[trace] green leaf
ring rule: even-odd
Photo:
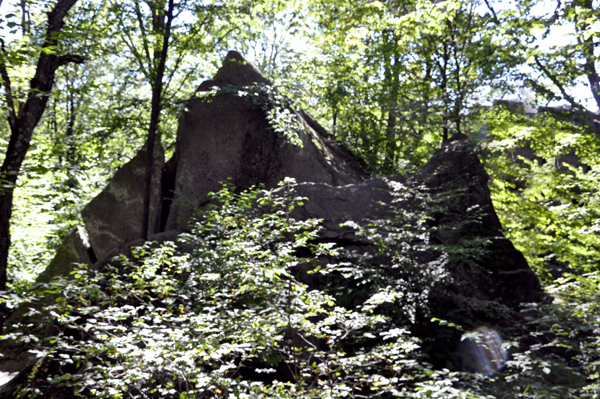
[[[46,47],[42,47],[41,50],[44,54],[49,55],[55,54],[57,49],[58,49],[58,46],[48,46]]]

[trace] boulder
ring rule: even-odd
[[[286,177],[293,177],[299,182],[318,182],[336,186],[359,182],[369,175],[344,149],[319,133],[312,126],[319,125],[311,118],[310,122],[289,106],[269,102],[269,92],[256,85],[254,91],[237,91],[236,87],[251,86],[257,83],[265,83],[258,70],[237,53],[231,51],[211,84],[235,85],[209,96],[195,97],[188,101],[178,129],[174,159],[168,162],[176,164],[174,175],[175,182],[172,202],[164,229],[185,229],[195,209],[210,200],[208,194],[221,189],[221,183],[228,180],[240,191],[256,185],[273,188]],[[300,143],[291,140],[275,128],[269,114],[275,107],[281,107],[275,110],[286,116],[296,131]]]
[[[522,255],[502,233],[502,228],[491,201],[487,174],[467,138],[459,135],[444,143],[417,175],[369,179],[369,174],[350,154],[332,140],[324,129],[308,114],[294,109],[292,103],[278,104],[270,100],[273,89],[267,79],[238,53],[230,52],[213,80],[203,83],[198,90],[204,94],[188,101],[178,129],[174,157],[165,164],[161,144],[155,146],[151,193],[151,221],[148,231],[142,231],[143,202],[147,152],[144,148],[117,172],[103,191],[86,206],[82,213],[91,248],[80,232],[69,235],[62,244],[56,257],[39,279],[38,283],[47,283],[55,275],[69,275],[73,262],[93,264],[92,269],[100,269],[116,254],[130,255],[132,245],[143,245],[145,236],[158,243],[176,239],[186,228],[196,209],[210,202],[209,193],[220,189],[222,181],[229,181],[239,191],[258,185],[273,189],[286,177],[296,178],[292,194],[307,198],[304,206],[295,208],[292,216],[299,219],[323,218],[319,241],[334,243],[340,250],[339,260],[352,260],[357,265],[374,264],[396,284],[423,288],[415,297],[427,304],[432,314],[415,314],[411,321],[414,334],[423,339],[423,346],[436,366],[446,366],[460,338],[456,330],[430,323],[433,316],[471,328],[486,324],[502,328],[513,323],[521,302],[536,302],[543,299],[542,287]],[[341,306],[359,306],[366,297],[367,283],[356,287],[347,279],[304,273],[312,265],[299,265],[298,275],[317,288],[328,287],[334,290]],[[15,393],[8,386],[25,377],[36,361],[13,342],[3,342],[0,351],[5,356],[0,362],[0,380],[18,377],[0,390],[0,398]],[[291,140],[272,123],[273,107],[294,122],[298,141]],[[348,221],[370,228],[378,238],[358,234]],[[382,254],[376,241],[383,238],[391,251]],[[181,243],[177,249],[184,253],[193,251]],[[402,310],[391,310],[392,315],[407,314]],[[399,325],[408,324],[409,320],[397,320]]]
[[[294,186],[294,195],[307,198],[303,206],[295,208],[292,217],[302,220],[311,218],[322,219],[322,229],[320,233],[321,238],[328,241],[346,244],[350,242],[355,243],[363,243],[367,241],[364,237],[357,236],[356,229],[344,223],[351,221],[358,223],[384,219],[388,219],[393,216],[390,206],[394,198],[385,179],[377,178],[372,178],[361,183],[335,187],[325,183],[300,183]]]
[[[388,223],[403,211],[416,211],[427,215],[431,251],[444,251],[449,256],[445,268],[449,276],[431,294],[432,301],[437,303],[437,316],[474,327],[481,322],[503,323],[510,322],[509,309],[518,310],[520,303],[538,302],[544,298],[540,283],[523,256],[502,233],[502,227],[493,207],[488,186],[488,175],[467,138],[455,137],[437,150],[419,174],[408,179],[400,176],[369,179],[361,183],[336,187],[323,183],[300,183],[295,186],[293,194],[307,198],[303,206],[295,209],[293,215],[300,219],[316,218],[323,219],[323,228],[320,234],[322,240],[339,243],[340,247],[364,244],[366,237],[357,236],[354,229],[342,223],[349,221],[364,225],[372,222],[384,230],[384,222]],[[421,258],[424,267],[434,254]],[[391,189],[393,185],[400,185],[401,191]],[[498,309],[485,308],[485,303]]]
[[[9,358],[0,362],[0,399],[10,399],[16,397],[16,390],[18,389],[19,385],[25,383],[31,369],[35,365],[35,360],[33,356],[25,356],[20,359],[15,359]],[[5,345],[3,345],[3,354],[6,352]]]
[[[154,159],[151,186],[150,221],[147,232],[142,232],[144,195],[147,158],[147,152],[144,147],[136,154],[134,158],[119,169],[102,192],[95,197],[82,211],[82,217],[95,255],[98,259],[102,258],[112,250],[129,242],[157,232],[160,221],[160,185],[161,175],[164,165],[164,151],[158,142],[154,147]]]
[[[542,290],[538,279],[527,263],[524,257],[502,233],[502,227],[493,207],[488,184],[489,177],[466,136],[455,136],[438,150],[423,168],[418,177],[428,189],[434,200],[430,224],[434,241],[450,249],[450,270],[453,277],[452,287],[445,287],[456,294],[456,300],[469,302],[471,298],[479,298],[483,301],[498,301],[512,308],[518,308],[520,303],[537,302],[542,299]],[[450,313],[465,310],[465,306],[455,307],[448,298],[444,298],[443,305]],[[474,319],[484,320],[492,316],[490,310],[482,308]]]
[[[36,280],[37,283],[49,283],[53,277],[60,276],[68,276],[73,269],[73,264],[84,264],[91,265],[97,261],[96,257],[91,247],[87,234],[83,228],[79,227],[67,235],[57,250],[54,258],[42,273],[40,274]]]
[[[403,212],[420,212],[427,216],[430,241],[428,253],[416,258],[424,267],[442,251],[448,255],[445,268],[449,278],[440,280],[439,286],[431,290],[431,298],[437,316],[473,328],[484,322],[502,324],[511,323],[512,310],[518,310],[520,303],[538,302],[544,298],[540,283],[523,256],[502,233],[502,227],[493,207],[488,186],[488,175],[467,139],[455,137],[453,141],[444,143],[417,175],[407,179],[396,175],[385,179],[369,179],[361,183],[336,187],[323,183],[298,183],[293,194],[308,198],[303,207],[295,208],[293,215],[300,219],[316,218],[323,219],[323,228],[320,234],[322,240],[338,243],[340,247],[364,245],[366,237],[357,236],[354,229],[342,223],[349,221],[364,225],[371,222],[383,231]],[[393,190],[393,185],[398,185],[401,191]]]
[[[422,287],[429,312],[425,314],[417,312],[411,331],[423,340],[423,350],[429,354],[429,360],[438,367],[455,367],[453,361],[461,332],[432,321],[432,317],[451,322],[470,330],[483,326],[492,326],[505,335],[511,335],[520,328],[519,319],[520,304],[543,301],[544,295],[540,283],[523,256],[503,234],[501,225],[493,207],[488,186],[488,175],[467,138],[455,136],[453,140],[443,144],[417,175],[409,177],[393,176],[383,179],[369,179],[361,183],[335,187],[322,183],[298,183],[292,194],[305,197],[304,206],[296,208],[292,216],[301,219],[315,218],[323,219],[320,241],[335,243],[339,251],[338,261],[376,265],[394,280],[407,282],[414,287]],[[370,225],[373,232],[390,246],[391,251],[379,251],[374,243],[343,222],[352,221],[363,226]],[[343,287],[349,293],[342,300],[343,306],[357,306],[366,298],[365,287]],[[332,286],[332,281],[314,274],[301,273],[297,275],[312,287]],[[418,238],[418,219],[426,217],[425,237]],[[412,265],[407,268],[397,266],[407,260]],[[408,323],[406,319],[397,323]]]

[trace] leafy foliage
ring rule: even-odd
[[[250,190],[237,195],[228,185],[213,197],[219,203],[202,213],[182,242],[149,243],[115,259],[102,270],[77,269],[70,277],[39,286],[35,292],[44,312],[35,317],[54,321],[54,334],[35,333],[24,326],[15,326],[3,338],[22,342],[39,360],[19,395],[30,397],[62,387],[73,387],[77,393],[86,397],[120,398],[125,397],[198,398],[228,395],[234,397],[367,397],[383,394],[399,397],[489,398],[536,397],[594,397],[597,393],[598,332],[596,326],[597,275],[563,278],[550,292],[562,301],[556,306],[532,304],[523,309],[524,332],[504,344],[512,355],[504,370],[492,376],[434,369],[424,361],[419,341],[409,333],[416,313],[427,312],[427,293],[423,288],[432,286],[432,279],[445,278],[435,269],[444,263],[436,259],[425,271],[415,257],[428,247],[423,215],[399,205],[396,222],[382,228],[356,226],[390,258],[390,267],[355,259],[344,262],[330,262],[345,257],[329,244],[317,243],[319,220],[296,221],[290,215],[305,199],[295,197],[290,179],[277,191]],[[395,183],[398,204],[414,199],[408,186]],[[364,300],[349,304],[339,286],[362,293]],[[335,279],[337,289],[315,288],[314,279]],[[434,319],[448,329],[462,328],[440,319]],[[24,300],[14,296],[3,298],[16,306]],[[24,302],[37,303],[30,295]],[[420,266],[425,275],[416,276]]]
[[[149,243],[132,251],[133,259],[122,256],[102,271],[74,271],[74,281],[64,280],[51,284],[56,300],[49,315],[58,321],[58,334],[43,341],[32,352],[61,365],[59,375],[45,375],[43,366],[24,392],[48,389],[46,384],[74,386],[80,394],[104,397],[208,397],[226,392],[237,397],[340,397],[406,390],[419,380],[427,377],[425,365],[418,361],[418,342],[408,331],[374,309],[395,302],[397,295],[389,289],[378,289],[356,309],[338,306],[334,297],[319,289],[310,289],[295,276],[299,267],[313,269],[321,257],[332,254],[332,245],[314,244],[318,228],[318,220],[294,221],[289,214],[302,200],[294,197],[288,181],[278,193],[251,191],[234,196],[227,186],[214,197],[221,205],[206,212],[180,244],[194,250],[191,255],[177,255],[177,244],[169,242],[158,245]],[[311,256],[300,257],[309,248]],[[326,265],[330,274],[336,265]]]
[[[495,113],[494,120],[487,119],[488,139],[483,145],[490,151],[486,161],[492,177],[492,196],[507,235],[524,254],[539,276],[549,281],[568,271],[579,273],[596,271],[598,263],[598,237],[596,233],[599,218],[598,209],[598,166],[595,154],[597,143],[584,129],[544,115],[532,117],[516,116],[507,111]]]
[[[28,1],[15,3],[16,11],[0,15],[0,25],[12,35],[0,57],[7,64],[15,101],[24,100],[38,54],[56,51],[85,55],[86,63],[61,68],[46,113],[35,132],[16,191],[7,300],[13,304],[39,300],[36,310],[55,322],[56,335],[49,337],[23,325],[4,336],[21,340],[41,356],[22,395],[55,389],[57,385],[76,386],[84,396],[197,397],[233,396],[316,397],[391,395],[410,397],[598,397],[598,287],[600,175],[596,124],[598,8],[593,0],[546,2],[520,0],[507,9],[500,1],[275,1],[181,2],[174,29],[160,128],[168,154],[172,153],[177,117],[199,81],[212,75],[226,48],[252,49],[256,63],[295,101],[327,123],[336,137],[380,174],[412,172],[425,163],[442,138],[461,131],[482,147],[494,203],[507,237],[520,249],[555,299],[555,304],[527,305],[521,314],[523,329],[506,339],[511,357],[504,370],[490,377],[428,367],[414,338],[407,331],[417,316],[428,318],[428,289],[444,278],[442,265],[462,257],[480,258],[486,243],[474,240],[442,249],[424,269],[418,255],[432,249],[423,216],[398,198],[396,219],[359,227],[377,255],[389,260],[385,268],[316,243],[317,221],[296,222],[288,214],[297,203],[292,194],[248,192],[237,197],[227,188],[217,195],[224,207],[208,211],[183,243],[148,244],[100,271],[79,270],[72,281],[62,280],[27,291],[63,236],[80,222],[79,211],[102,187],[108,177],[138,149],[148,125],[153,54],[161,38],[146,31],[160,2],[77,2],[59,41],[59,48],[41,48],[46,4]],[[290,141],[298,144],[297,122],[284,95],[263,87],[235,92],[269,109],[270,124]],[[520,105],[507,100],[506,92],[514,91],[521,102],[523,87],[536,98]],[[8,145],[8,121],[0,119],[0,152]],[[465,328],[438,320],[445,333]],[[556,31],[568,32],[569,41],[553,42]],[[181,255],[181,245],[196,248],[192,255]],[[410,188],[398,184],[397,195],[407,194]],[[311,278],[327,282],[316,291]],[[259,201],[261,212],[251,209]]]

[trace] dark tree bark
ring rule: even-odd
[[[399,82],[400,70],[399,72],[400,61],[396,50],[394,52],[386,66],[386,79],[389,83],[389,87],[388,100],[386,105],[387,117],[386,131],[387,141],[385,166],[390,174],[394,172],[394,163],[396,156],[397,127],[399,112],[398,108]],[[395,43],[396,41],[395,36],[394,36],[388,41]]]
[[[161,108],[162,90],[169,43],[174,9],[174,0],[169,0],[166,13],[154,9],[153,25],[154,31],[162,33],[163,39],[162,48],[154,50],[154,63],[157,67],[154,74],[152,83],[151,117],[146,146],[147,156],[143,212],[142,227],[142,237],[147,240],[150,220],[150,203],[152,175],[154,156],[154,148],[158,127]]]
[[[4,161],[0,169],[0,234],[0,290],[5,290],[7,282],[7,264],[10,245],[10,221],[12,209],[14,189],[22,164],[30,145],[32,135],[46,108],[49,96],[55,81],[56,70],[62,65],[72,62],[83,63],[82,57],[71,55],[60,56],[41,52],[38,61],[35,74],[30,83],[30,89],[26,101],[18,107],[20,111],[16,111],[6,64],[6,57],[0,58],[0,76],[3,82],[9,114],[8,118],[11,134]],[[47,14],[48,24],[44,44],[45,48],[56,46],[58,42],[58,36],[64,25],[64,18],[77,0],[58,0],[52,11]],[[3,40],[2,51],[6,54]]]
[[[582,49],[582,51],[585,61],[583,68],[591,89],[593,97],[599,110],[600,110],[600,76],[595,66],[596,64],[596,58],[595,54],[596,46],[593,35],[586,36],[585,32],[592,28],[586,22],[580,23],[576,23],[576,30],[578,34],[578,41]],[[584,0],[582,6],[592,12],[594,12],[593,4],[593,0]]]
[[[449,138],[449,118],[448,105],[449,103],[447,91],[448,79],[448,70],[449,58],[448,45],[444,40],[443,47],[443,63],[439,61],[439,67],[442,80],[440,86],[442,93],[443,103],[444,101],[442,116],[443,116],[442,135],[442,140],[446,142]]]

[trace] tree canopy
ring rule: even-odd
[[[62,375],[41,370],[21,394],[32,395],[50,385],[76,387],[82,395],[106,397],[215,397],[227,392],[236,397],[370,397],[380,395],[415,397],[597,397],[599,393],[598,283],[600,278],[600,123],[600,3],[596,0],[408,0],[210,0],[132,0],[127,2],[86,0],[0,0],[0,284],[3,319],[23,298],[63,293],[47,311],[60,325],[61,335],[37,349],[41,356],[64,358]],[[295,250],[309,248],[314,259],[335,249],[314,243],[318,221],[298,222],[287,218],[286,210],[302,199],[263,196],[264,214],[251,214],[249,204],[265,193],[251,190],[238,195],[226,186],[218,195],[223,206],[202,216],[186,239],[196,250],[188,256],[178,257],[173,246],[141,247],[132,259],[122,258],[118,266],[98,273],[77,272],[72,280],[60,280],[50,289],[34,284],[65,236],[82,224],[80,210],[104,187],[111,176],[143,147],[163,146],[170,157],[174,151],[178,120],[199,84],[212,76],[230,48],[245,53],[274,84],[282,97],[309,113],[328,129],[334,139],[363,161],[373,176],[409,175],[425,164],[440,144],[459,134],[468,137],[488,172],[493,203],[507,236],[521,252],[555,302],[524,308],[530,334],[505,338],[513,353],[505,371],[489,376],[431,366],[418,348],[418,340],[391,322],[390,308],[405,301],[408,293],[377,283],[362,308],[345,310],[332,292],[312,290],[296,279],[290,268],[300,262]],[[270,370],[289,363],[288,382],[269,381]],[[246,361],[257,370],[249,377],[236,368]],[[231,268],[243,268],[234,281],[222,278]],[[40,338],[25,329],[19,339],[32,341]],[[361,270],[364,278],[378,276],[379,270]],[[396,256],[382,238],[381,251]],[[92,338],[78,341],[73,330]],[[75,373],[87,361],[89,373]],[[462,329],[439,319],[446,329]],[[315,338],[299,345],[304,334]],[[325,351],[316,341],[330,342]]]

